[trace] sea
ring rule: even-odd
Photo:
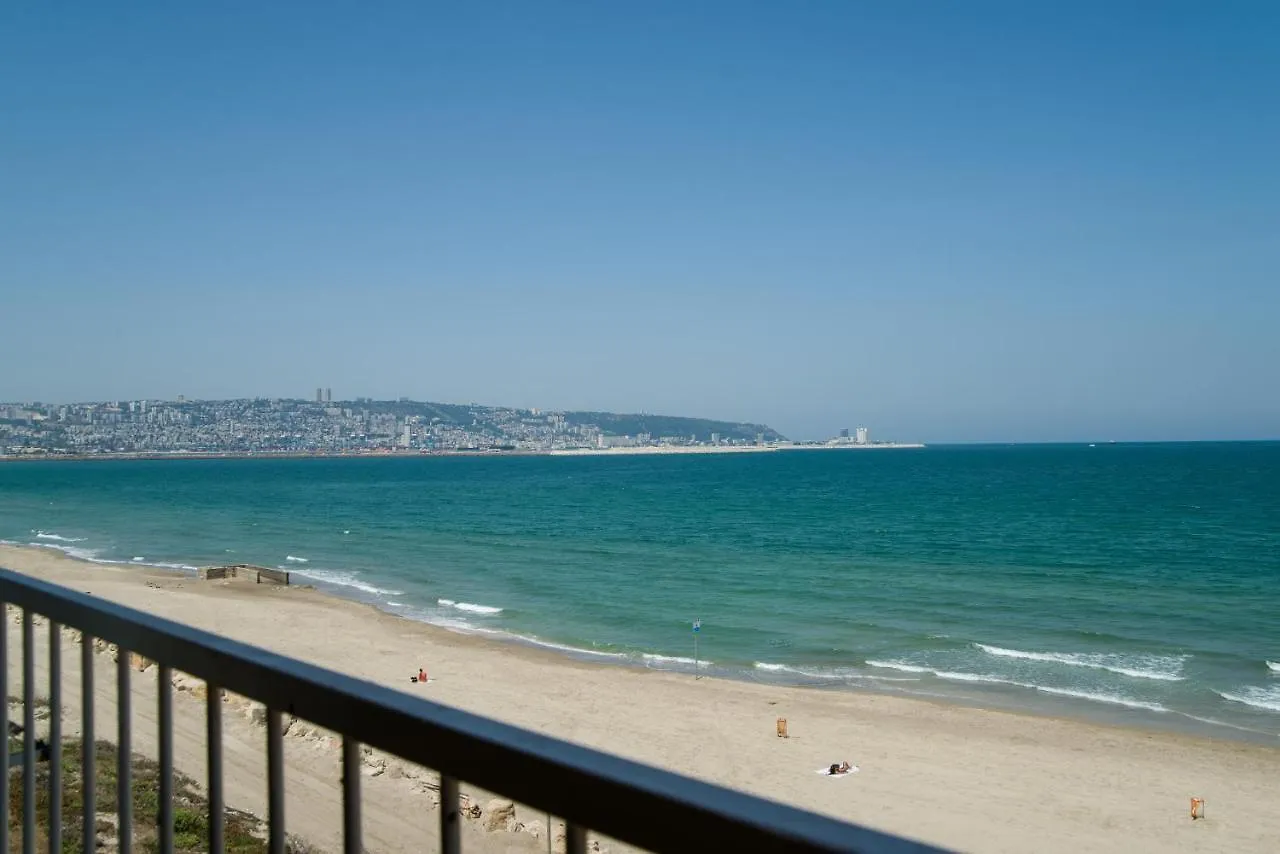
[[[188,572],[205,565],[242,561],[287,569],[301,582],[411,619],[604,664],[840,691],[889,693],[955,703],[1280,744],[1280,443],[1101,444],[933,447],[716,455],[573,457],[522,456],[17,462],[0,465],[0,539],[102,563],[162,566]]]

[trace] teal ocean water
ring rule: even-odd
[[[184,566],[233,561],[286,567],[316,585],[412,618],[624,666],[694,671],[694,619],[701,671],[741,679],[946,698],[961,702],[1172,728],[1191,728],[1274,743],[1280,733],[1280,443],[1239,444],[974,447],[690,456],[47,462],[0,464],[0,539],[103,561]]]

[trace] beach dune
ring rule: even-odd
[[[839,818],[966,852],[1280,851],[1280,811],[1275,810],[1280,748],[960,707],[888,696],[763,685],[593,664],[423,625],[309,589],[222,584],[147,568],[88,564],[45,550],[0,546],[0,566],[526,728]],[[430,850],[436,826],[429,774],[395,765],[377,770],[373,756],[365,800],[366,843],[371,850]],[[328,849],[338,849],[338,749],[323,733],[293,733],[287,741],[289,829]],[[227,711],[227,802],[261,815],[265,810],[262,731],[245,709]],[[198,779],[203,776],[203,705],[189,692],[177,692],[175,744],[178,768]],[[466,824],[470,850],[545,850],[545,840],[509,826],[487,832],[483,818]],[[154,671],[134,679],[137,750],[154,751]],[[99,737],[114,737],[114,684],[105,665],[98,668]],[[70,637],[63,637],[68,731],[74,733],[79,684]],[[835,780],[813,771],[844,759],[860,767],[858,773]],[[1189,816],[1190,797],[1206,799],[1207,819],[1193,822]],[[20,681],[15,634],[11,628],[10,684]],[[421,666],[432,674],[428,685],[409,683]],[[789,739],[775,735],[779,716],[788,719]],[[473,801],[484,804],[488,793],[472,793]],[[521,824],[538,818],[524,810]]]

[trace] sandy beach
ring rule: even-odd
[[[1274,807],[1280,779],[1280,748],[950,706],[887,696],[761,685],[577,662],[556,655],[420,624],[306,588],[202,581],[157,569],[83,563],[51,551],[0,546],[1,566],[526,728],[832,816],[966,852],[1280,851],[1280,814]],[[433,844],[435,820],[430,774],[372,756],[364,792],[366,841],[370,851],[422,850]],[[339,849],[337,743],[300,725],[287,738],[289,828],[330,851]],[[265,815],[262,733],[248,709],[226,712],[228,805]],[[487,815],[467,822],[464,845],[482,851],[546,850],[545,832],[530,834],[538,815],[521,810],[518,822],[487,831]],[[177,765],[198,780],[203,774],[203,701],[191,690],[175,695]],[[154,673],[155,667],[134,678],[136,750],[154,751]],[[71,638],[63,636],[68,733],[75,733],[79,676]],[[105,662],[96,668],[100,726],[114,721],[114,684]],[[857,774],[832,780],[813,771],[841,759],[859,766]],[[1207,800],[1207,819],[1193,822],[1187,814],[1191,796]],[[15,631],[11,630],[10,686],[21,680]],[[433,680],[423,687],[407,681],[421,664]],[[788,718],[790,739],[775,737],[777,717]],[[471,793],[482,807],[490,795]]]

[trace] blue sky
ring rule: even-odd
[[[6,4],[0,26],[0,400],[299,396],[329,385],[335,394],[654,412],[765,421],[794,437],[822,436],[864,422],[876,437],[933,440],[1280,438],[1280,3],[780,3]]]

